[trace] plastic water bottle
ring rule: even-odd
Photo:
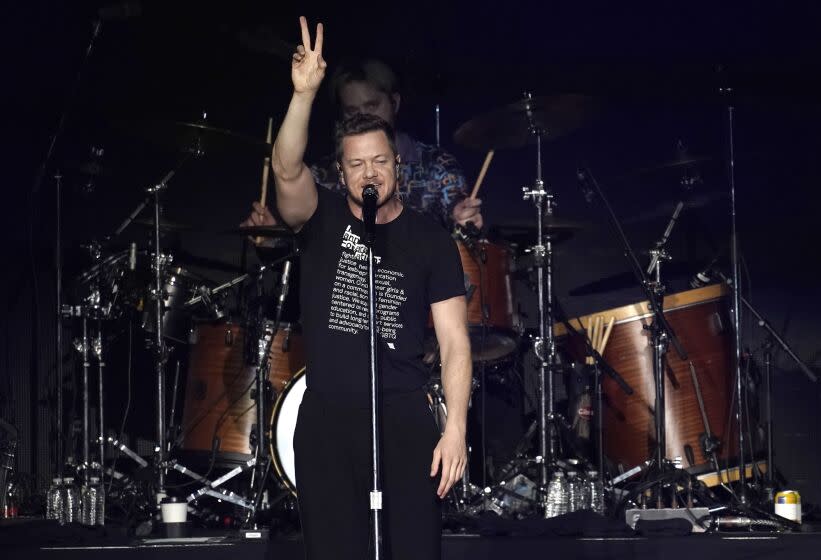
[[[73,482],[73,478],[66,476],[63,480],[63,486],[61,491],[62,499],[62,523],[71,523],[80,521],[80,498],[79,493]]]
[[[62,479],[58,477],[54,477],[52,483],[52,484],[47,493],[46,498],[46,519],[61,521],[62,511]]]
[[[96,525],[104,525],[104,504],[102,488],[98,477],[90,477],[90,484],[83,486],[81,491],[82,501],[82,512],[81,516],[83,524],[91,526]]]
[[[563,472],[559,471],[555,471],[552,476],[547,489],[545,514],[545,518],[557,517],[568,512],[568,484]]]
[[[602,482],[599,478],[597,471],[589,471],[587,474],[587,479],[585,483],[585,500],[589,509],[604,516],[604,495]]]
[[[577,472],[570,472],[567,474],[568,494],[568,512],[572,512],[581,510],[586,508],[584,482]]]

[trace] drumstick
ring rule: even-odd
[[[588,338],[592,347],[595,349],[596,333],[597,322],[596,318],[588,319]],[[588,356],[586,360],[587,363],[592,365],[594,363],[594,359],[592,356]]]
[[[263,207],[266,206],[267,200],[268,181],[270,162],[270,156],[266,156],[264,159],[262,181],[261,188],[260,203]],[[266,141],[267,145],[271,143],[272,125],[272,118],[269,118],[267,132]],[[255,240],[257,245],[262,242],[263,238],[259,236]]]
[[[491,161],[495,152],[492,148],[487,154],[481,169],[476,182],[469,198],[475,199],[481,185],[483,181],[488,168]]]
[[[596,317],[596,338],[595,342],[594,347],[598,352],[603,336],[603,316],[600,315]]]
[[[615,321],[615,317],[611,316],[606,329],[604,335],[603,339],[600,345],[599,354],[603,355],[610,336]]]

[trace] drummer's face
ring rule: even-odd
[[[359,113],[371,114],[381,118],[393,126],[399,106],[399,94],[388,94],[377,89],[365,81],[353,81],[343,85],[339,91],[339,99],[344,119]]]
[[[376,185],[378,194],[377,205],[381,206],[392,199],[396,191],[396,169],[398,162],[397,156],[393,151],[384,130],[378,130],[347,136],[342,139],[342,148],[341,169],[343,182],[347,187],[349,196],[355,204],[362,206],[362,193],[365,186],[369,184]]]

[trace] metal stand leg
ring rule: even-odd
[[[84,483],[88,484],[89,480],[90,458],[89,425],[90,420],[89,397],[89,377],[90,363],[89,356],[90,344],[88,334],[88,318],[84,315],[82,319],[82,324],[83,336],[81,344],[81,350],[83,362],[83,413],[83,418],[82,422],[83,432],[82,438],[83,438],[82,448],[83,456],[83,477]]]

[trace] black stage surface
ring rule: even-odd
[[[567,523],[538,525],[543,529],[552,528],[539,534],[527,533],[501,536],[490,534],[444,534],[443,539],[443,560],[469,559],[474,560],[540,558],[606,559],[725,560],[760,558],[808,559],[818,558],[821,550],[821,533],[816,526],[804,526],[801,532],[770,533],[742,531],[692,534],[684,536],[644,536],[603,518],[596,520],[576,518],[574,533],[565,537],[561,532],[569,529]],[[0,523],[0,559],[101,560],[107,559],[210,560],[230,558],[240,560],[297,560],[305,557],[300,537],[273,536],[267,541],[243,541],[238,533],[226,531],[197,532],[185,542],[154,538],[138,538],[109,527],[60,526],[40,520],[17,519]],[[599,536],[594,536],[591,526],[597,526]],[[528,527],[527,522],[517,527]]]
[[[467,559],[474,560],[533,558],[612,559],[644,559],[729,560],[759,558],[817,558],[821,549],[821,533],[800,533],[780,534],[742,532],[680,537],[615,537],[593,538],[551,537],[483,537],[471,535],[443,536],[443,560]],[[232,558],[247,560],[296,560],[304,558],[301,541],[297,539],[274,539],[266,543],[246,543],[229,540],[199,544],[150,543],[135,541],[118,544],[50,545],[25,545],[7,546],[1,555],[5,558],[14,558],[62,560],[78,559],[89,560],[117,559],[204,560]]]

